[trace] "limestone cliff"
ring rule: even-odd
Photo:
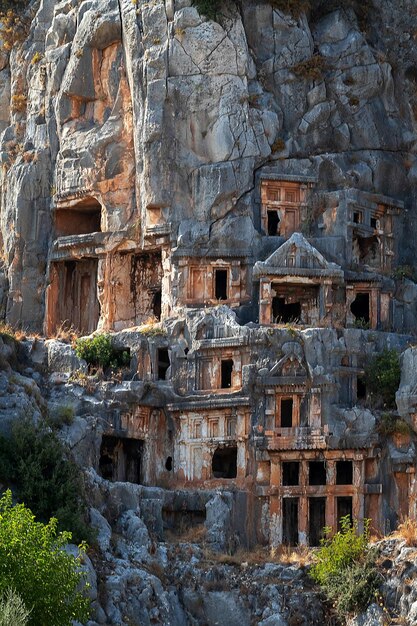
[[[1,234],[0,315],[28,335],[18,349],[6,339],[0,341],[0,430],[7,433],[13,420],[69,405],[75,418],[61,433],[90,482],[91,524],[99,529],[98,587],[93,583],[94,620],[91,624],[215,624],[231,602],[226,624],[259,623],[263,626],[323,623],[323,609],[301,570],[272,564],[237,571],[205,563],[204,551],[192,541],[176,549],[167,536],[205,529],[207,546],[218,552],[262,544],[278,548],[283,544],[318,545],[324,525],[335,527],[340,516],[370,517],[377,532],[390,532],[402,516],[417,517],[415,340],[417,317],[416,253],[417,13],[414,0],[344,0],[241,0],[222,2],[215,21],[203,15],[191,0],[40,0],[25,7],[26,37],[0,53]],[[108,332],[114,354],[126,353],[122,371],[99,371],[77,356],[66,337],[86,334]],[[401,382],[394,406],[385,400],[385,389],[370,391],[366,372],[376,356],[401,354]],[[401,597],[403,615],[415,612],[414,589]],[[304,615],[289,585],[303,591],[309,609]],[[383,617],[376,607],[359,623],[383,623]],[[212,587],[199,594],[205,565]],[[230,589],[219,589],[219,577],[230,577]],[[385,590],[392,611],[398,608],[389,588]],[[183,577],[185,587],[177,597],[176,578]],[[170,563],[176,573],[163,574]]]

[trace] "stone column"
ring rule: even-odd
[[[307,545],[308,531],[308,499],[305,488],[308,482],[308,461],[304,460],[300,460],[300,472],[299,481],[300,487],[299,508],[298,517],[299,515],[298,526],[299,545]]]
[[[337,522],[336,499],[334,495],[333,487],[336,482],[336,465],[335,461],[331,460],[326,460],[326,474],[327,490],[328,494],[326,504],[326,526],[332,528],[335,532],[337,528]]]
[[[364,522],[364,489],[365,475],[364,460],[353,460],[353,480],[354,492],[352,502],[352,515],[354,520],[358,520],[358,527],[360,532],[363,532]]]
[[[259,320],[259,324],[272,324],[272,304],[271,283],[270,279],[266,277],[262,277],[260,280],[260,297]]]

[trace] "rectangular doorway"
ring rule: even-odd
[[[311,497],[309,500],[309,545],[313,547],[320,545],[320,541],[324,534],[323,530],[325,526],[325,520],[326,498],[322,497]]]
[[[294,546],[298,544],[298,521],[299,499],[295,498],[285,497],[282,501],[283,506],[282,509],[282,517],[283,531],[282,535],[284,544]]]

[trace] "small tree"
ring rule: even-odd
[[[366,368],[365,375],[366,383],[372,398],[382,401],[386,408],[395,408],[395,394],[399,387],[401,375],[401,370],[398,352],[392,349],[385,349],[371,360]]]
[[[77,542],[84,540],[92,542],[94,535],[85,523],[86,511],[82,471],[69,457],[68,450],[53,431],[44,423],[34,424],[32,420],[26,419],[13,425],[11,439],[0,436],[0,480],[15,486],[18,499],[26,503],[40,521],[46,522],[52,517],[58,517],[59,530],[70,530]]]
[[[357,520],[352,524],[349,515],[340,519],[341,530],[331,537],[331,529],[325,528],[326,537],[321,541],[321,547],[316,556],[316,562],[312,567],[310,573],[311,577],[322,586],[325,593],[332,602],[337,614],[340,618],[344,618],[347,614],[365,609],[375,597],[381,582],[381,577],[376,568],[375,563],[376,558],[375,551],[369,547],[369,534],[370,520],[365,520],[364,533],[359,533]]]
[[[62,549],[72,539],[69,532],[57,533],[57,520],[53,518],[46,524],[36,522],[33,513],[22,504],[13,505],[11,492],[9,489],[0,500],[0,595],[10,589],[15,589],[22,599],[25,607],[30,613],[28,626],[71,626],[73,619],[85,623],[89,613],[89,600],[78,590],[84,576],[80,568],[82,560],[67,553]],[[82,545],[79,550],[85,550]]]

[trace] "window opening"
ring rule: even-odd
[[[218,300],[227,300],[228,298],[227,282],[228,276],[228,269],[215,269],[215,298]]]
[[[269,236],[274,236],[279,235],[279,225],[280,221],[277,210],[268,210],[267,213],[267,231]]]
[[[286,399],[281,399],[280,404],[281,426],[285,428],[289,428],[293,426],[293,398],[284,398]]]
[[[353,484],[353,461],[336,461],[336,485],[349,485]]]
[[[363,378],[358,376],[357,379],[357,398],[358,400],[362,400],[366,399],[366,384]]]
[[[237,474],[237,447],[230,447],[226,448],[217,448],[212,457],[212,470],[214,478],[225,478],[227,479],[236,478]]]
[[[324,461],[310,461],[309,464],[309,485],[326,485],[326,469]]]
[[[295,486],[299,485],[299,466],[300,466],[299,462],[289,461],[291,462],[282,462],[282,482],[283,486]]]
[[[370,226],[375,229],[377,228],[377,218],[372,218],[371,216],[370,222]]]
[[[152,304],[152,310],[155,317],[158,321],[161,319],[161,303],[162,295],[161,290],[157,290],[159,291],[156,291],[153,297]]]
[[[285,302],[285,298],[279,297],[274,297],[272,300],[272,306],[273,320],[277,323],[281,323],[298,322],[301,317],[301,302],[287,303]]]
[[[353,222],[358,224],[362,223],[362,213],[359,211],[355,211],[353,214]]]
[[[232,385],[233,359],[221,360],[221,389],[230,388]]]
[[[165,467],[167,471],[172,471],[172,465],[173,467],[172,461],[172,457],[170,456],[168,456],[166,460]]]
[[[352,313],[355,317],[356,320],[362,320],[366,323],[369,323],[370,319],[370,302],[369,293],[357,293],[355,299],[352,303],[350,308]]]
[[[158,366],[158,380],[165,380],[167,371],[170,366],[170,361],[168,349],[164,348],[159,348],[157,352]]]

